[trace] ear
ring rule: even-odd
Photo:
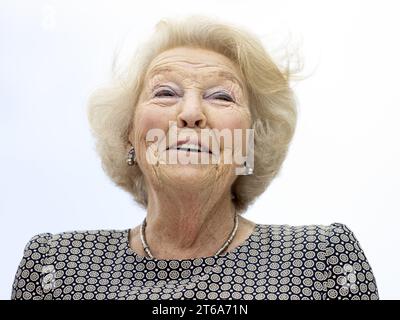
[[[135,142],[134,136],[134,132],[132,124],[128,126],[128,134],[127,139],[128,141],[126,147],[127,153],[134,145],[134,140]]]

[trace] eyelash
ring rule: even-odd
[[[162,89],[154,94],[155,99],[156,98],[165,97],[172,97],[176,95],[176,94],[174,91],[165,89]],[[213,94],[220,97],[224,97],[221,100],[229,102],[235,102],[231,95],[224,93],[221,93],[217,94]],[[166,93],[170,95],[165,95],[161,93]],[[211,96],[213,96],[212,94]],[[163,95],[160,95],[161,94]]]
[[[234,99],[228,94],[216,94],[216,95],[224,98],[222,100],[229,102],[234,102]]]

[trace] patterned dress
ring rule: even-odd
[[[334,223],[328,226],[316,225],[294,226],[257,224],[253,232],[242,244],[231,251],[218,256],[178,260],[158,260],[139,255],[129,247],[129,229],[121,230],[94,230],[66,232],[55,234],[45,233],[36,235],[27,243],[13,283],[11,298],[27,300],[70,299],[74,300],[83,299],[149,299],[153,300],[180,299],[206,299],[281,300],[372,299],[379,299],[374,275],[365,255],[353,233],[345,224]]]

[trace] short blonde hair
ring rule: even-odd
[[[286,156],[289,144],[295,131],[297,116],[295,97],[289,85],[289,69],[279,68],[266,51],[258,38],[249,32],[238,27],[202,16],[192,16],[182,19],[163,19],[156,26],[155,31],[148,41],[140,46],[127,69],[115,73],[111,83],[96,90],[90,97],[87,110],[89,122],[96,141],[96,149],[101,158],[103,168],[116,185],[121,187],[132,195],[135,201],[147,209],[148,198],[143,174],[138,166],[127,166],[126,161],[129,143],[128,136],[132,128],[134,114],[146,71],[152,60],[160,53],[171,48],[186,46],[208,49],[224,55],[237,65],[246,83],[249,96],[249,104],[254,132],[254,174],[246,176],[238,176],[231,188],[233,202],[237,212],[242,214],[256,198],[265,191],[273,179],[277,175]]]

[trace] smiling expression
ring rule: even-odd
[[[183,47],[178,47],[163,52],[154,58],[147,70],[135,114],[133,135],[130,140],[135,142],[138,160],[145,174],[147,170],[146,152],[150,150],[157,163],[162,163],[166,158],[166,154],[174,152],[179,155],[186,156],[190,153],[197,157],[201,154],[203,156],[212,157],[216,154],[215,150],[225,151],[224,142],[219,140],[212,134],[212,130],[230,130],[250,128],[251,120],[246,87],[238,69],[232,61],[223,55],[206,49]],[[199,169],[210,170],[212,165],[199,165],[193,166],[184,164],[178,174],[189,175],[198,174]],[[161,141],[146,141],[146,135],[149,131],[156,128],[167,136]],[[174,130],[178,137],[178,141],[169,141],[168,136]],[[209,138],[200,138],[200,131],[209,131]],[[170,121],[174,121],[177,125],[170,127]],[[192,144],[183,145],[185,141]],[[175,144],[181,145],[178,149]],[[238,152],[236,149],[229,152]],[[217,164],[215,168],[221,167]]]

